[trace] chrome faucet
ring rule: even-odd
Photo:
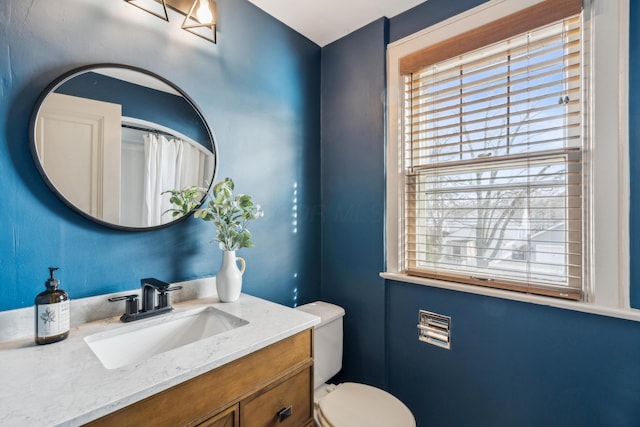
[[[182,286],[178,286],[170,287],[170,284],[154,278],[141,279],[141,289],[142,301],[140,309],[138,306],[138,295],[135,294],[109,298],[109,301],[115,301],[126,300],[125,312],[121,317],[121,322],[128,322],[167,313],[173,310],[169,302],[168,292],[182,289]],[[158,303],[156,306],[156,292],[158,295]]]

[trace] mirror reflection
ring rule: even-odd
[[[36,164],[50,188],[70,206],[96,222],[121,229],[147,229],[165,226],[180,219],[171,216],[168,190],[197,186],[208,188],[213,180],[217,162],[214,142],[209,127],[192,101],[173,84],[149,72],[130,67],[109,64],[83,68],[62,77],[46,90],[33,114],[32,150]]]

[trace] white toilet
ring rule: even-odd
[[[296,309],[321,317],[321,322],[314,328],[314,417],[317,427],[416,427],[415,418],[409,409],[399,400],[383,390],[367,385],[350,382],[334,385],[324,383],[339,372],[342,367],[343,341],[343,317],[346,311],[339,306],[320,301],[300,306]]]

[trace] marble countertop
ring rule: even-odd
[[[233,303],[220,303],[215,296],[173,304],[176,313],[210,306],[248,321],[246,325],[157,355],[143,361],[115,369],[106,369],[84,340],[86,336],[127,326],[115,317],[72,326],[68,339],[57,343],[41,346],[34,345],[32,337],[0,343],[0,426],[78,426],[183,382],[315,325],[320,321],[315,316],[242,293],[239,300]]]

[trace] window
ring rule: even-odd
[[[628,104],[628,67],[629,1],[597,0],[491,0],[483,4],[389,45],[387,55],[387,117],[386,270],[380,276],[396,281],[444,288],[636,320],[640,320],[640,314],[629,306],[629,247]],[[543,142],[536,151],[521,144],[522,152],[506,154],[518,141],[514,138],[491,150],[467,144],[470,133],[447,136],[458,150],[454,153],[448,152],[454,145],[431,145],[431,155],[439,161],[427,161],[424,157],[429,148],[405,157],[406,136],[409,131],[406,113],[405,91],[419,73],[431,73],[424,81],[424,87],[410,94],[428,94],[428,81],[444,77],[445,64],[458,68],[455,79],[458,86],[457,109],[470,97],[468,91],[462,92],[473,70],[462,61],[484,47],[498,48],[502,42],[532,32],[547,31],[562,21],[562,43],[572,40],[572,17],[579,14],[580,40],[578,102],[570,92],[568,105],[559,96],[547,106],[562,114],[564,123],[574,123],[563,143],[554,148]],[[431,216],[447,214],[465,225],[472,216],[463,214],[457,205],[469,202],[462,194],[471,192],[467,176],[474,151],[485,176],[492,170],[505,181],[501,190],[528,204],[524,212],[514,212],[504,236],[518,230],[528,238],[510,239],[496,252],[496,243],[487,245],[497,254],[480,262],[490,264],[492,259],[494,270],[503,271],[503,266],[526,265],[524,278],[512,278],[517,269],[499,277],[494,271],[470,272],[464,264],[477,263],[477,237],[450,223],[436,229],[435,237],[447,242],[436,252],[442,265],[423,263],[418,249],[427,252],[425,243],[411,254],[410,231],[420,226],[415,217],[405,216],[408,207],[416,210],[422,202],[423,210],[437,198],[449,200],[451,209],[430,209]],[[563,50],[562,87],[571,90],[573,86],[570,47]],[[518,184],[514,179],[516,173],[538,176],[542,167],[558,172],[554,178],[537,182],[529,177]],[[501,63],[505,83],[500,94],[504,103],[515,103],[503,93],[510,91],[509,62],[515,60],[513,55]],[[499,132],[486,124],[498,117],[499,104],[492,99],[495,116],[475,117],[476,123],[486,123],[481,132]],[[463,122],[468,131],[476,131],[468,121],[475,118],[460,114],[450,125],[450,133]],[[538,273],[546,263],[560,271],[561,275],[540,277]],[[414,196],[408,191],[411,177],[418,182],[422,181]],[[446,130],[425,122],[422,127],[442,135]],[[536,193],[549,195],[542,205],[536,208]],[[579,208],[571,203],[575,191],[579,191]],[[574,246],[579,246],[580,259],[575,259]],[[462,189],[452,187],[454,181],[461,181]],[[438,191],[422,192],[429,185]],[[482,217],[475,205],[475,218]],[[565,298],[545,298],[546,294]],[[432,93],[430,102],[439,101]],[[422,269],[434,274],[412,271]],[[549,114],[541,110],[532,114]]]
[[[582,169],[583,115],[581,57],[581,18],[578,14],[477,49],[420,68],[404,75],[403,117],[405,218],[404,245],[405,270],[409,274],[580,300],[582,292]],[[460,250],[461,240],[466,244],[464,256]]]

